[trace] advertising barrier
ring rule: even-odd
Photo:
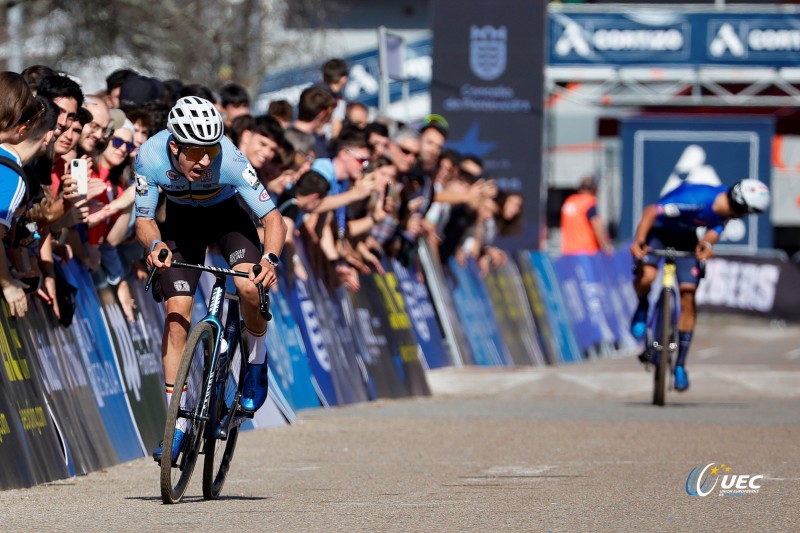
[[[696,299],[699,310],[709,312],[725,312],[795,321],[800,317],[800,265],[794,262],[777,259],[748,256],[722,256],[713,258],[706,263],[706,276],[698,287]]]
[[[530,305],[527,300],[518,268],[512,260],[486,275],[485,282],[502,336],[515,365],[541,365],[545,363],[544,357],[537,338],[535,325]]]
[[[2,346],[3,365],[0,370],[0,449],[3,459],[0,463],[0,487],[5,488],[25,487],[67,477],[73,473],[68,466],[65,449],[61,445],[63,438],[59,433],[44,392],[42,378],[43,372],[34,353],[23,345],[23,331],[32,324],[10,317],[7,304],[3,301],[0,305],[0,342]]]
[[[567,313],[567,308],[563,299],[558,280],[549,257],[542,252],[534,251],[521,255],[521,259],[529,262],[538,291],[544,304],[545,316],[551,332],[552,352],[557,359],[551,363],[570,363],[582,360],[583,356]]]
[[[295,410],[320,406],[320,400],[312,384],[312,375],[301,332],[292,312],[286,281],[279,276],[278,288],[270,292],[273,321],[268,325],[267,340],[267,349],[269,356],[269,365],[288,401]]]
[[[351,294],[356,329],[364,346],[364,360],[369,377],[370,387],[377,398],[397,398],[410,396],[411,392],[403,371],[403,364],[399,357],[399,351],[392,346],[392,339],[390,334],[389,319],[382,304],[381,299],[372,276],[360,274],[361,290]]]
[[[483,284],[476,263],[470,258],[465,266],[460,266],[452,256],[449,263],[448,280],[457,312],[465,331],[466,337],[472,349],[476,364],[484,366],[510,366],[512,361],[500,334],[496,318]]]
[[[634,305],[630,254],[626,248],[607,255],[564,257],[554,260],[541,252],[519,252],[511,263],[496,268],[484,278],[473,260],[462,267],[451,260],[446,274],[425,245],[420,248],[422,272],[394,261],[386,264],[387,274],[361,275],[362,290],[352,293],[341,287],[331,290],[319,279],[280,276],[279,286],[271,292],[273,320],[267,332],[270,390],[269,400],[243,428],[268,428],[296,421],[296,409],[429,394],[426,370],[452,365],[513,366],[571,363],[635,344],[627,330]],[[63,328],[43,301],[33,297],[25,318],[11,318],[5,303],[0,303],[0,455],[0,489],[25,487],[80,474],[146,455],[162,437],[165,407],[159,350],[165,311],[137,281],[130,284],[136,301],[136,322],[126,321],[111,289],[96,290],[89,275],[73,261],[63,268],[68,282],[78,288],[72,325]],[[700,311],[740,313],[784,320],[797,320],[800,301],[794,288],[800,284],[800,267],[793,262],[760,256],[724,256],[711,259],[697,295]],[[205,302],[195,297],[194,321],[205,314]],[[201,278],[200,295],[208,290],[210,277]],[[212,265],[222,260],[212,255],[207,259]]]
[[[415,267],[406,268],[399,261],[393,260],[384,267],[393,272],[397,278],[400,291],[407,310],[420,351],[421,357],[425,365],[429,369],[453,365],[443,343],[443,335],[428,291],[424,283],[417,278],[417,271]]]
[[[591,354],[608,351],[615,341],[615,336],[609,324],[608,317],[604,309],[606,300],[604,284],[600,281],[594,267],[597,261],[597,256],[579,255],[562,256],[553,262],[553,267],[559,279],[561,289],[569,317],[573,324],[580,346],[584,353]]]

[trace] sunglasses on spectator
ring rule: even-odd
[[[24,126],[28,126],[35,120],[36,120],[44,114],[45,110],[45,104],[41,100],[37,100],[37,107],[35,112],[31,116],[27,117],[23,115],[20,118],[14,126],[18,126],[22,125]]]
[[[400,145],[398,145],[398,147],[402,153],[406,155],[407,156],[411,155],[415,157],[417,157],[419,153],[418,151],[411,150]]]
[[[347,148],[347,152],[353,157],[357,160],[358,160],[362,167],[366,167],[369,163],[370,162],[370,158],[368,157],[364,157],[359,155],[352,150]]]
[[[184,152],[187,159],[194,162],[199,162],[207,155],[212,161],[218,157],[221,151],[221,147],[219,143],[211,146],[180,146],[179,150]]]
[[[118,149],[124,146],[127,153],[131,153],[136,147],[134,143],[125,141],[125,140],[117,137],[113,137],[110,141],[114,149]]]

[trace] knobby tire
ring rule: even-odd
[[[228,348],[229,356],[223,367],[219,369],[215,378],[216,384],[212,391],[212,399],[209,420],[214,421],[208,428],[209,433],[205,442],[205,453],[203,477],[203,495],[205,499],[218,499],[226,479],[237,443],[240,425],[235,425],[230,428],[226,441],[216,437],[216,429],[229,410],[238,406],[238,401],[234,398],[240,391],[240,386],[243,382],[246,369],[242,354],[246,352],[243,346],[238,350],[235,342],[230,342]]]
[[[662,292],[659,304],[659,320],[661,327],[661,332],[660,341],[661,349],[656,367],[654,382],[654,391],[653,404],[659,406],[664,406],[665,402],[666,389],[670,368],[670,343],[672,335],[672,312],[671,308],[672,300],[672,295],[670,289],[662,289]]]
[[[183,414],[189,413],[196,414],[198,410],[198,402],[202,399],[204,374],[198,376],[198,369],[193,367],[193,361],[198,357],[202,358],[199,362],[201,368],[205,367],[205,359],[213,348],[214,331],[211,325],[205,322],[200,322],[192,330],[187,340],[175,381],[172,398],[168,407],[161,464],[161,487],[162,501],[166,504],[178,503],[183,496],[190,480],[201,448],[204,435],[205,421],[192,417],[187,419],[181,412],[181,400],[184,395],[190,398]],[[189,429],[184,439],[181,453],[177,461],[177,466],[173,467],[170,460],[176,423],[179,417],[188,420]],[[183,392],[184,385],[188,385],[188,390]]]

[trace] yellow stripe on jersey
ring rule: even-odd
[[[174,191],[164,190],[163,192],[173,199],[180,201],[204,201],[213,198],[221,193],[225,189],[223,187],[211,190],[196,191]]]

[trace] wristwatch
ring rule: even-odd
[[[264,259],[270,264],[275,267],[277,267],[279,263],[279,257],[275,254],[271,252],[267,252],[269,253],[265,253],[262,257]]]

